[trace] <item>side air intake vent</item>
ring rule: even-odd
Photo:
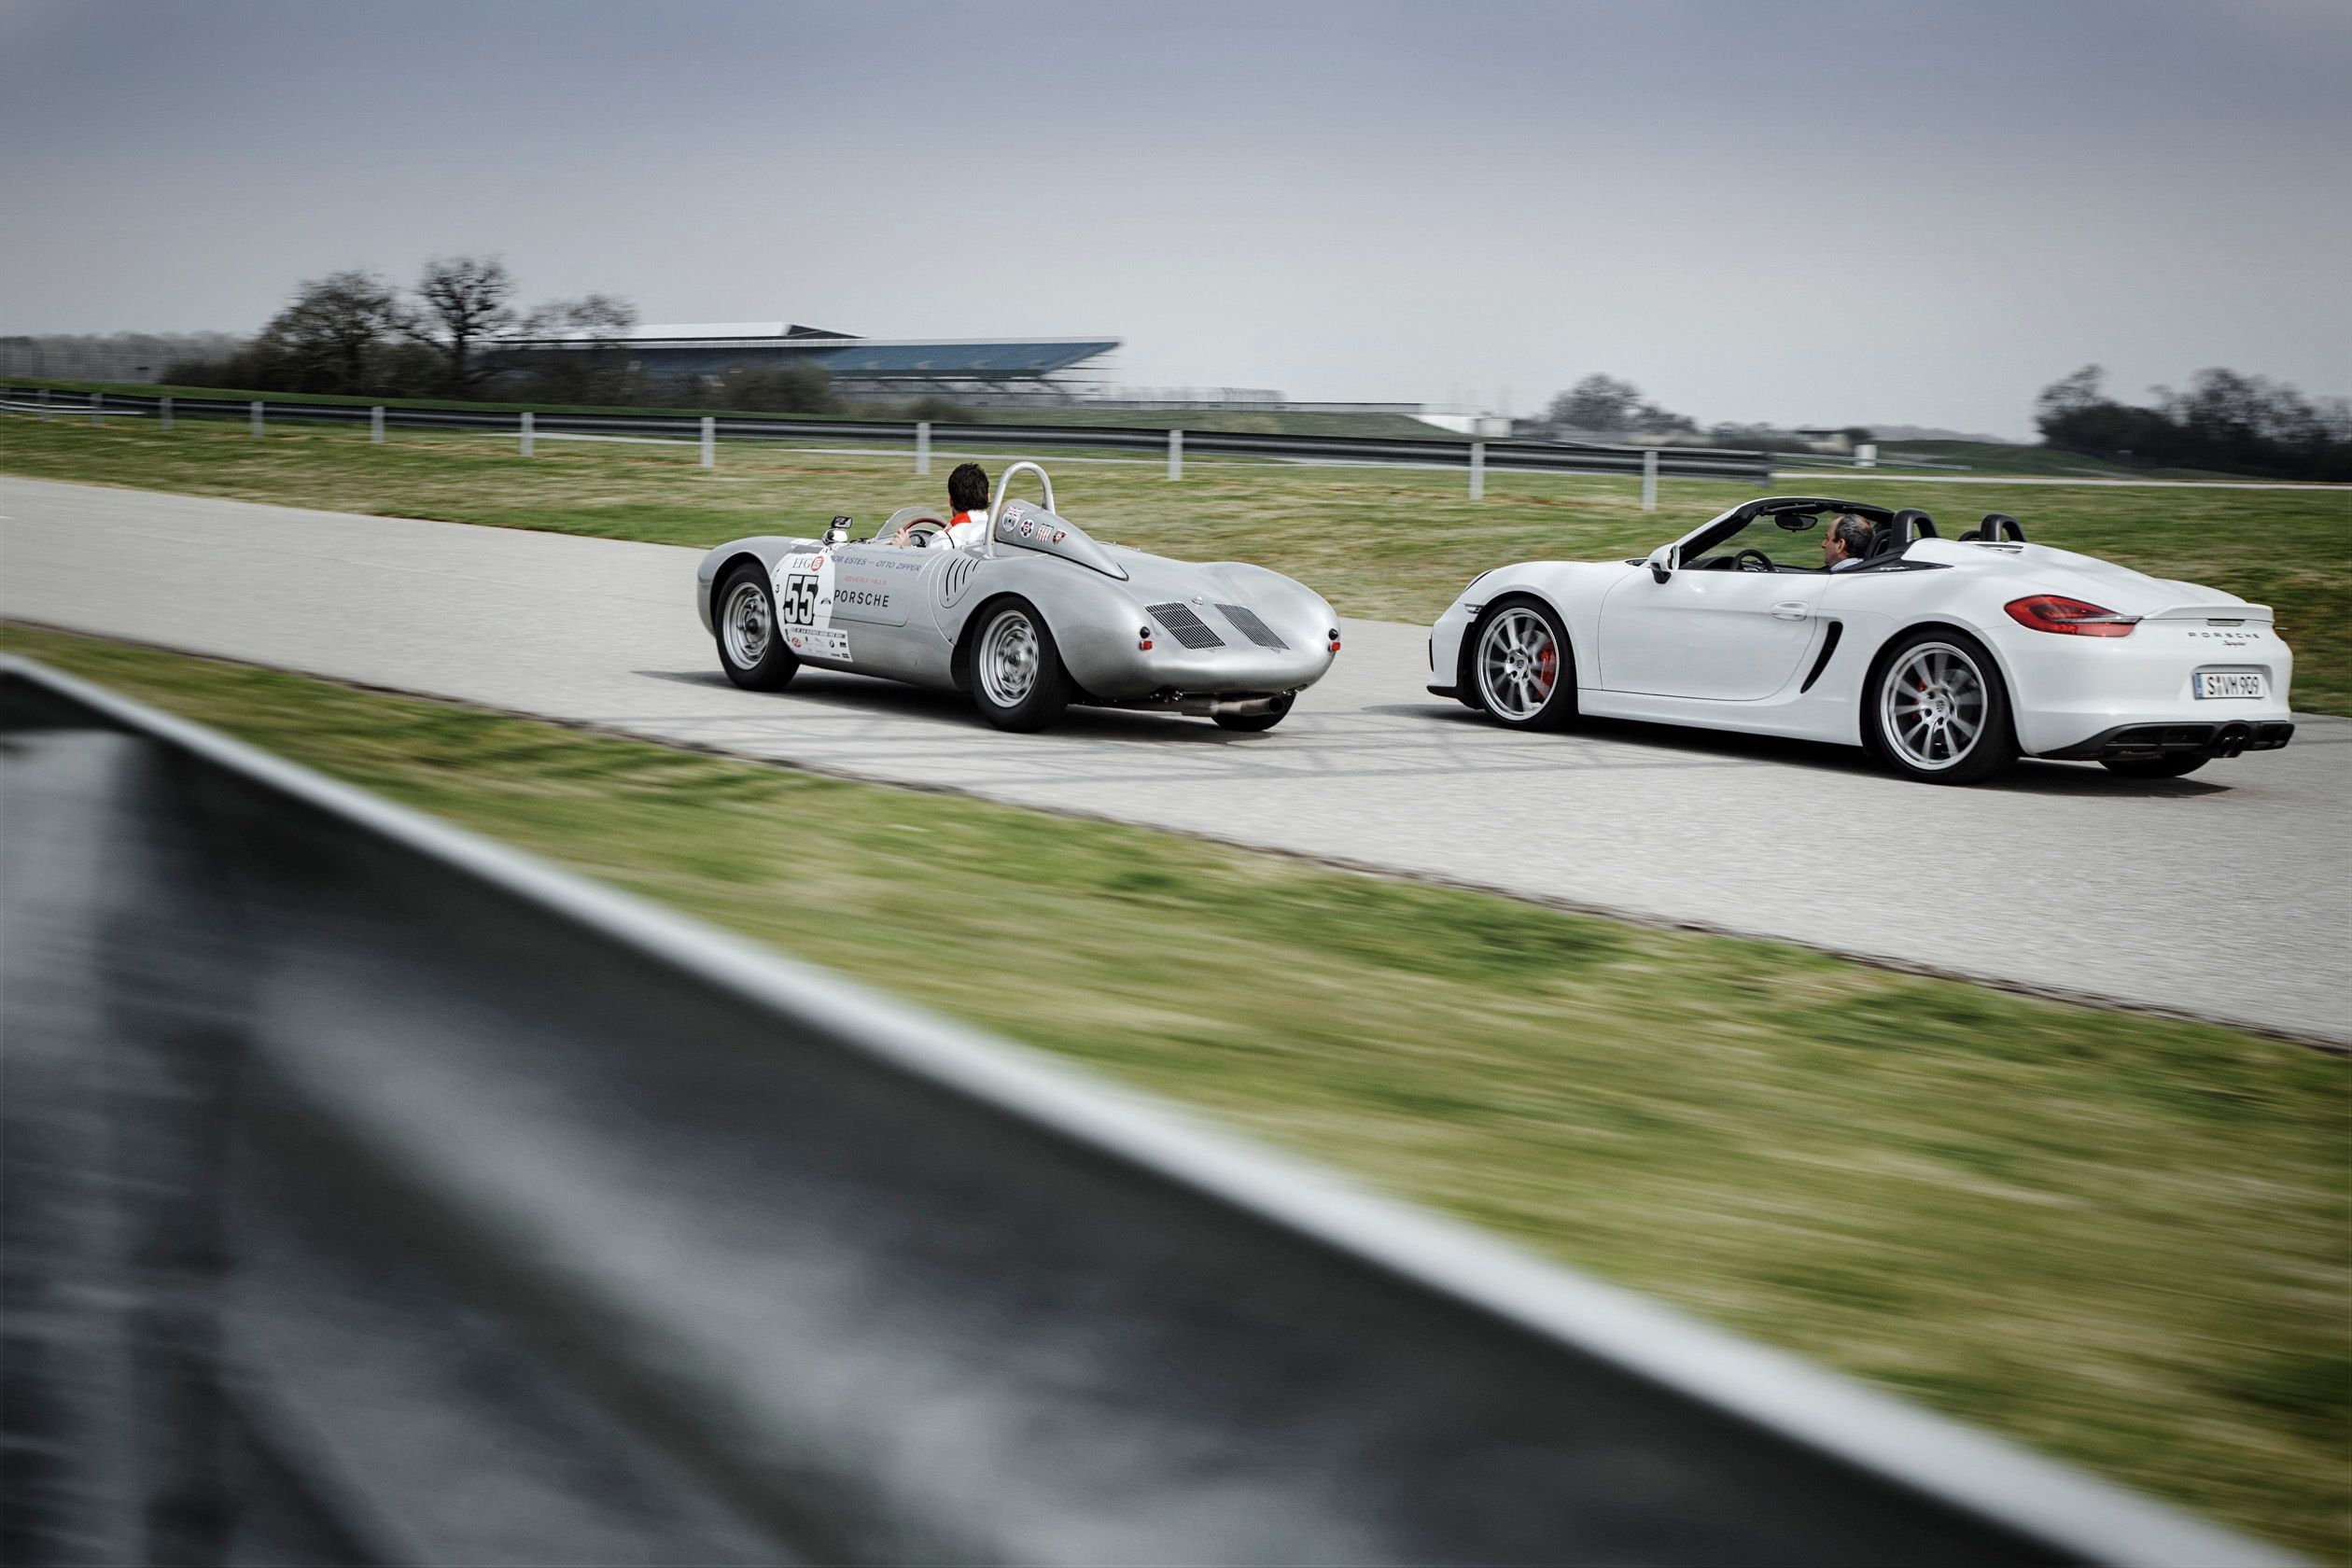
[[[959,552],[950,562],[943,577],[940,591],[942,603],[952,606],[969,585],[978,567],[978,557],[969,553]]]
[[[1225,646],[1224,640],[1192,610],[1181,602],[1147,606],[1148,612],[1155,619],[1185,648],[1197,650]]]
[[[1249,640],[1259,647],[1278,651],[1287,651],[1288,645],[1248,607],[1221,603],[1218,608],[1231,624],[1240,631]]]

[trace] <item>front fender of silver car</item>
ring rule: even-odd
[[[807,552],[821,547],[817,539],[777,536],[759,536],[734,540],[709,550],[698,563],[695,594],[697,613],[706,634],[715,635],[713,598],[716,582],[731,563],[740,558],[754,560],[771,575],[779,560],[786,554]]]

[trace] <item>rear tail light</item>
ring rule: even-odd
[[[1336,626],[1327,630],[1328,651],[1335,652],[1339,651],[1341,647],[1339,631]]]
[[[2009,602],[2005,607],[2006,612],[2020,624],[2037,631],[2065,635],[2112,637],[2127,637],[2140,618],[2122,614],[2090,603],[2060,595],[2036,595]]]

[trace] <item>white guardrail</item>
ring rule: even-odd
[[[7,1351],[0,1409],[12,1464],[0,1531],[21,1561],[1353,1563],[2275,1563],[2269,1549],[1437,1219],[1360,1192],[1061,1068],[21,659],[0,662],[0,893]]]
[[[539,438],[659,440],[699,444],[704,466],[714,464],[717,441],[814,441],[908,449],[924,473],[934,443],[1065,452],[1148,453],[1165,460],[1169,480],[1181,480],[1185,458],[1239,458],[1351,466],[1398,466],[1463,471],[1473,498],[1481,497],[1488,471],[1618,474],[1642,478],[1651,487],[1659,478],[1712,479],[1762,484],[1771,477],[1771,454],[1700,448],[1572,445],[1533,441],[1298,435],[1121,427],[943,423],[916,421],[492,410],[457,405],[409,407],[273,399],[74,392],[0,385],[0,404],[14,412],[100,422],[116,417],[196,417],[244,420],[256,436],[287,423],[367,427],[381,441],[387,428],[496,431],[512,436],[525,455]]]

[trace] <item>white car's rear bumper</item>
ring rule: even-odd
[[[2020,747],[2030,755],[2083,757],[2142,755],[2199,749],[2220,754],[2283,745],[2290,734],[2291,652],[2267,625],[2216,626],[2204,620],[2149,620],[2137,624],[2129,637],[2109,638],[2054,635],[2022,630],[2000,640]],[[2200,698],[2194,693],[2194,676],[2204,671],[2261,674],[2266,693],[2261,697]]]

